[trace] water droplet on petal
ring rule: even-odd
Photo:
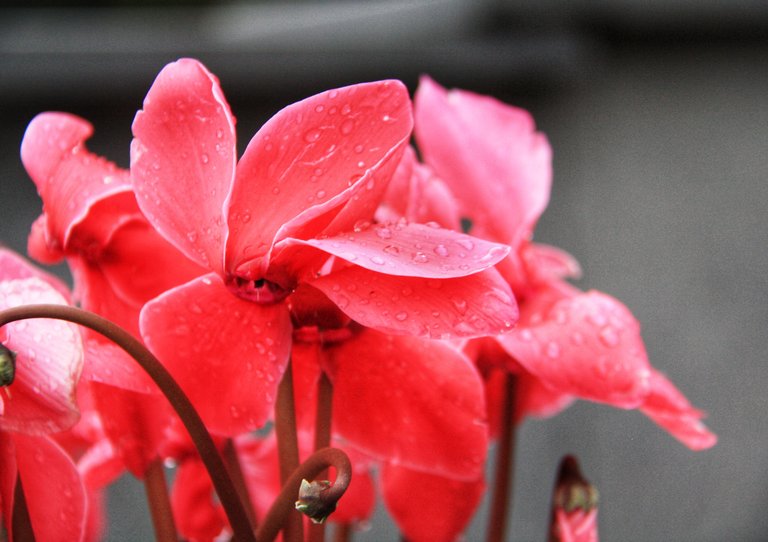
[[[385,260],[379,256],[372,256],[370,259],[372,262],[378,265],[383,265],[385,264]]]
[[[559,357],[560,353],[560,347],[555,341],[549,341],[546,346],[546,355],[553,359]]]
[[[417,263],[425,263],[428,261],[428,257],[422,252],[418,252],[413,255],[413,256],[412,260]]]
[[[451,300],[454,305],[459,313],[462,315],[466,314],[467,308],[467,302],[465,299],[461,298],[452,298]]]
[[[381,227],[377,228],[376,233],[378,237],[383,239],[387,239],[391,238],[392,234],[391,230],[388,228],[384,227]]]
[[[473,242],[474,241],[472,241],[468,239],[457,239],[459,240],[454,241],[465,249],[469,251],[473,250],[475,246]]]
[[[581,332],[575,331],[571,334],[571,341],[574,345],[579,346],[583,345],[585,341],[584,337]]]
[[[340,128],[340,132],[344,135],[348,135],[353,131],[354,127],[354,121],[351,119],[347,119],[341,124]],[[343,109],[342,108],[342,113],[344,113]]]
[[[320,138],[321,132],[319,129],[312,129],[305,132],[304,137],[305,142],[310,143],[312,143],[316,141]]]
[[[612,327],[605,327],[600,331],[599,336],[600,341],[607,347],[614,347],[618,345],[619,341],[619,336],[616,330]]]
[[[444,245],[440,244],[433,249],[433,250],[438,256],[445,257],[449,255],[449,251],[448,250]]]
[[[324,198],[326,194],[326,191],[321,189],[322,190],[318,190],[316,193],[317,198],[320,199]]]
[[[363,152],[364,150],[364,146],[360,144],[358,144],[353,149],[355,153],[359,154]]]
[[[401,311],[395,314],[395,318],[399,321],[405,321],[408,317],[408,316],[407,312],[403,311]]]
[[[202,153],[201,156],[201,162],[204,164],[208,164],[210,159],[209,160],[209,155],[206,153]]]
[[[371,225],[371,223],[367,220],[358,220],[353,226],[353,231],[358,233],[368,229]]]

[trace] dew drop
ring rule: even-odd
[[[401,311],[395,314],[395,318],[399,321],[405,321],[408,317],[408,316],[407,312],[403,311]]]
[[[519,335],[520,339],[526,342],[528,342],[532,341],[533,337],[531,330],[527,329],[524,329],[520,330]]]
[[[448,250],[444,245],[440,244],[433,249],[433,250],[438,256],[445,257],[449,255],[449,251]]]
[[[305,142],[310,143],[312,143],[316,141],[320,138],[321,132],[319,129],[313,129],[306,132],[305,131],[304,138]]]
[[[618,345],[619,341],[619,336],[616,330],[612,327],[605,327],[600,331],[599,335],[599,339],[605,346],[610,347],[614,347]]]
[[[571,334],[571,341],[574,345],[579,346],[583,345],[585,341],[584,337],[581,332],[575,331]]]
[[[324,198],[326,194],[326,191],[321,189],[316,192],[316,195],[319,200],[320,199]]]
[[[385,264],[385,260],[382,257],[378,256],[372,256],[370,259],[372,262],[378,265],[383,265]]]
[[[324,111],[324,105],[320,104],[315,107],[315,111],[318,113],[320,113]]]
[[[349,104],[345,104],[341,109],[341,114],[344,115],[348,115],[351,111],[351,107]]]
[[[364,150],[364,146],[360,144],[358,144],[353,149],[355,153],[359,154],[363,152]]]
[[[418,252],[413,255],[413,256],[412,260],[417,263],[424,263],[428,262],[428,258],[427,255],[422,252]]]
[[[204,164],[208,164],[210,159],[209,160],[209,155],[206,153],[202,153],[201,156],[201,162]]]
[[[340,128],[340,132],[344,135],[348,135],[353,131],[354,127],[354,121],[351,119],[347,119],[341,124]],[[342,108],[342,112],[343,114],[343,110]]]
[[[554,359],[560,356],[560,347],[555,341],[549,341],[546,346],[546,355],[550,358]]]
[[[353,231],[357,233],[359,233],[368,229],[371,225],[370,221],[364,220],[358,220],[353,226]]]
[[[475,246],[473,242],[471,240],[467,239],[457,239],[459,240],[454,241],[465,249],[469,251],[473,250]]]
[[[451,300],[458,312],[462,315],[466,314],[467,310],[467,301],[462,298],[452,298]]]
[[[392,237],[392,233],[390,229],[385,227],[379,227],[381,228],[377,228],[376,233],[379,238],[384,239],[388,239]]]

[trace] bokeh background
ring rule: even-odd
[[[400,78],[414,91],[420,74],[427,73],[444,85],[487,93],[531,111],[553,146],[555,179],[550,205],[536,232],[536,239],[562,247],[578,257],[585,271],[579,287],[601,289],[623,300],[640,320],[652,363],[669,375],[696,405],[709,412],[708,424],[721,438],[714,450],[692,453],[640,414],[581,402],[554,419],[525,422],[519,434],[511,541],[545,540],[548,518],[549,496],[556,466],[563,453],[577,453],[587,475],[601,492],[600,529],[605,541],[764,541],[768,535],[768,367],[765,359],[768,315],[768,221],[768,3],[757,0],[403,0],[235,3],[126,1],[108,4],[20,2],[0,10],[0,242],[24,252],[29,227],[40,211],[40,202],[19,161],[18,149],[26,124],[38,111],[59,110],[80,114],[96,125],[90,148],[127,167],[131,122],[156,74],[166,63],[183,56],[199,57],[218,76],[238,122],[240,146],[279,108],[312,93],[345,84],[383,78]],[[126,477],[109,492],[110,541],[152,539],[141,486]],[[380,506],[369,531],[360,531],[355,540],[397,540],[386,511]],[[480,540],[485,529],[482,512],[468,533],[468,540]]]

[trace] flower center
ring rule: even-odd
[[[237,276],[229,276],[226,281],[227,288],[235,295],[242,299],[264,305],[273,304],[281,301],[292,292],[289,290],[274,282],[263,278],[257,279],[248,279]]]

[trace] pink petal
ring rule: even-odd
[[[195,457],[184,461],[177,469],[170,498],[173,510],[173,514],[180,533],[185,540],[215,540],[228,525],[222,506],[214,498],[214,489],[209,476],[200,458]]]
[[[402,276],[433,278],[449,278],[466,276],[488,268],[502,260],[509,252],[509,247],[441,228],[418,224],[410,224],[403,221],[392,224],[361,224],[352,232],[319,239],[310,239],[303,242],[356,265],[378,273]]]
[[[509,354],[529,372],[550,387],[563,393],[624,408],[635,408],[643,402],[650,391],[649,382],[651,371],[638,323],[626,307],[614,298],[600,292],[592,291],[559,298],[559,294],[543,291],[544,303],[527,302],[522,305],[520,322],[516,330],[497,338]]]
[[[176,379],[190,398],[211,431],[223,435],[232,435],[259,428],[271,417],[277,386],[287,362],[291,344],[291,328],[288,311],[284,304],[262,305],[241,300],[230,293],[216,274],[209,274],[167,292],[151,301],[142,309],[140,319],[141,334],[146,343]]]
[[[104,275],[112,289],[119,297],[139,307],[152,298],[171,288],[188,281],[205,273],[204,269],[178,251],[164,239],[145,221],[135,221],[121,228],[117,231],[99,263]]]
[[[518,309],[511,291],[495,270],[491,269],[465,277],[438,280],[415,277],[400,277],[380,274],[358,267],[348,267],[317,279],[310,284],[319,289],[352,319],[367,327],[394,334],[404,334],[444,339],[451,338],[485,336],[509,331],[518,318]]]
[[[463,212],[484,235],[492,239],[508,243],[516,248],[519,242],[528,237],[536,222],[548,203],[551,181],[551,151],[546,138],[535,130],[534,122],[527,112],[504,104],[492,98],[458,90],[447,91],[429,78],[423,76],[415,97],[415,135],[424,159],[449,186],[463,204]]]
[[[577,279],[581,277],[582,271],[578,262],[573,256],[558,248],[549,245],[534,243],[529,243],[524,246],[523,251],[523,257],[530,274],[533,275],[535,281],[541,283],[559,279],[572,278]]]
[[[477,478],[482,471],[488,440],[482,382],[469,360],[456,350],[444,343],[400,336],[389,336],[370,330],[363,330],[351,339],[330,350],[334,391],[334,427],[338,434],[368,455],[428,472],[464,479]]]
[[[551,539],[557,542],[598,542],[597,508],[587,511],[579,509],[569,513],[560,508],[555,511],[555,537]]]
[[[0,280],[37,278],[48,284],[64,298],[69,299],[70,295],[69,288],[59,278],[36,267],[14,251],[0,246]]]
[[[86,526],[87,496],[79,474],[70,457],[52,440],[46,437],[34,437],[14,433],[13,438],[16,449],[16,458],[32,526],[37,540],[69,542],[84,539]]]
[[[407,143],[412,125],[410,102],[407,90],[400,81],[381,81],[346,87],[321,93],[285,108],[268,121],[251,140],[239,164],[229,212],[230,235],[227,250],[229,265],[233,270],[248,259],[260,257],[267,253],[279,229],[290,221],[292,229],[338,207],[352,197],[348,188],[373,182],[378,168]]]
[[[48,236],[58,241],[63,246],[67,246],[74,227],[83,221],[92,205],[105,197],[130,190],[130,180],[127,171],[118,168],[112,163],[87,151],[84,142],[93,134],[92,126],[84,119],[64,113],[42,113],[33,119],[26,131],[21,146],[21,157],[27,171],[35,184],[42,199],[47,220]]]
[[[395,520],[404,538],[411,542],[454,542],[467,526],[481,500],[485,487],[484,479],[461,481],[425,473],[386,463],[382,469],[381,476],[382,494],[387,508]]]
[[[704,416],[702,412],[694,408],[681,392],[662,374],[657,371],[651,371],[651,392],[647,399],[640,409],[646,415],[691,449],[697,451],[707,449],[717,444],[717,436],[707,429],[701,421]]]
[[[144,102],[144,109],[138,112],[133,124],[134,139],[131,146],[131,172],[138,202],[143,212],[162,235],[197,263],[218,272],[222,270],[226,231],[224,209],[235,175],[236,153],[234,120],[216,77],[196,60],[182,59],[166,66],[157,77]]]
[[[15,381],[0,396],[4,409],[3,414],[0,418],[0,429],[38,435],[66,429],[77,421],[79,414],[75,398],[75,388],[82,366],[82,346],[79,331],[75,325],[61,321],[46,319],[30,319],[11,323],[3,327],[0,336],[4,345],[17,354]],[[66,305],[66,300],[48,284],[36,278],[0,281],[0,309],[29,304],[49,303]]]

